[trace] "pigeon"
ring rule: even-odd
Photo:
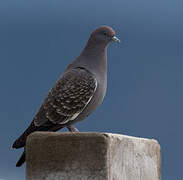
[[[121,42],[115,35],[115,31],[111,27],[105,26],[100,26],[92,32],[86,45],[80,55],[67,67],[65,71],[56,82],[49,92],[47,96],[44,100],[40,108],[29,126],[17,140],[13,144],[12,148],[23,148],[24,146],[24,151],[17,163],[16,166],[19,167],[25,162],[26,158],[25,148],[28,135],[36,131],[51,131],[53,132],[65,127],[71,132],[78,132],[78,129],[74,127],[75,123],[83,120],[89,116],[102,102],[106,93],[107,81],[107,45],[112,41],[117,42]]]

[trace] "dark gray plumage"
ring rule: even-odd
[[[13,148],[18,148],[25,147],[26,141],[28,135],[35,131],[56,131],[66,126],[72,132],[79,131],[72,125],[75,123],[84,119],[96,109],[102,102],[106,92],[107,78],[107,63],[106,50],[107,44],[111,41],[120,41],[115,37],[115,33],[112,28],[105,26],[101,26],[94,31],[91,35],[84,49],[81,53],[79,57],[68,66],[65,72],[58,80],[48,94],[36,115],[30,125],[20,137],[13,143]],[[25,150],[16,165],[17,166],[21,166],[25,161]]]
[[[40,126],[43,125],[49,121],[53,123],[54,124],[65,124],[70,121],[72,121],[81,113],[92,97],[97,87],[97,82],[94,76],[87,70],[83,68],[78,67],[70,70],[64,73],[64,75],[58,80],[53,88],[52,88],[37,114],[34,118],[34,122],[36,126]]]

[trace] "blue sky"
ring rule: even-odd
[[[87,120],[76,125],[81,131],[90,131],[109,132],[125,134],[139,137],[154,138],[158,140],[162,148],[162,167],[163,179],[170,180],[182,180],[182,163],[183,159],[182,155],[183,149],[182,139],[183,113],[183,73],[182,69],[183,65],[183,10],[182,12],[183,1],[175,0],[141,0],[137,1],[133,0],[99,0],[88,1],[80,0],[76,1],[72,0],[63,1],[57,0],[35,0],[29,1],[19,0],[15,1],[11,0],[2,0],[0,4],[0,76],[1,83],[0,106],[1,121],[0,132],[0,140],[1,144],[0,153],[1,157],[0,170],[0,179],[9,180],[21,180],[25,179],[25,167],[16,169],[15,164],[22,150],[11,150],[11,144],[29,124],[43,100],[48,91],[69,63],[80,53],[86,42],[91,31],[100,25],[108,25],[114,28],[118,37],[121,39],[121,44],[111,44],[108,48],[108,87],[107,94],[103,103]]]

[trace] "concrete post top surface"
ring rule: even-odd
[[[97,132],[78,132],[74,133],[68,132],[42,132],[37,131],[29,135],[27,141],[30,141],[32,139],[40,139],[49,137],[50,138],[57,138],[55,137],[62,138],[69,137],[69,138],[73,137],[74,138],[92,138],[97,137],[106,139],[107,138],[116,138],[120,140],[127,139],[131,140],[135,142],[137,141],[146,142],[150,142],[155,144],[160,147],[160,146],[157,140],[153,139],[137,137],[125,135],[115,133]]]
[[[80,140],[88,138],[100,139],[107,142],[114,139],[121,141],[125,141],[125,140],[129,142],[133,142],[134,145],[140,147],[140,145],[144,144],[148,145],[149,144],[151,149],[152,149],[152,145],[156,147],[157,149],[157,150],[161,151],[161,148],[157,140],[153,139],[143,138],[139,137],[135,137],[126,135],[112,133],[98,132],[79,132],[75,133],[67,132],[35,132],[30,135],[29,135],[27,140],[27,144],[29,144],[29,141],[33,141],[35,140],[42,141],[54,139],[57,140],[55,139],[61,140],[69,138],[71,140]]]

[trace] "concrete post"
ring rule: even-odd
[[[36,132],[28,137],[26,149],[26,179],[29,180],[161,180],[161,163],[160,146],[156,140],[139,138],[116,134],[104,133],[74,133]]]

